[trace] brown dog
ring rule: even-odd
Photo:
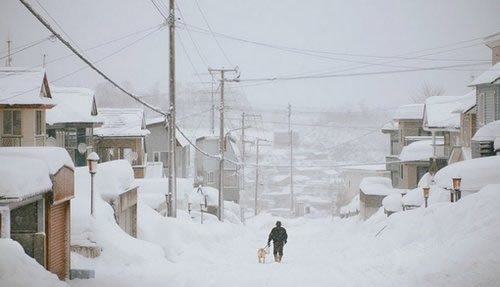
[[[258,257],[258,262],[261,263],[265,264],[265,257],[267,253],[265,249],[266,248],[259,248],[257,253]]]

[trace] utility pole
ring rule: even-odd
[[[258,196],[259,176],[259,151],[260,141],[268,142],[270,141],[261,138],[257,138],[255,139],[256,149],[256,175],[255,182],[254,209],[254,215],[257,216],[258,214]]]
[[[176,167],[175,154],[176,132],[175,90],[175,0],[169,0],[169,15],[168,19],[169,25],[169,116],[168,133],[169,137],[168,148],[168,168],[169,172],[168,177],[168,197],[169,201],[168,206],[170,206],[168,213],[168,217],[176,217],[176,211],[177,207],[176,204],[177,200],[176,187]]]
[[[245,128],[242,128],[241,143],[242,146],[241,151],[241,160],[242,164],[241,168],[242,172],[241,177],[241,189],[245,190]],[[244,127],[245,127],[245,112],[242,112],[242,121],[241,126]]]
[[[10,36],[7,41],[8,51],[8,53],[6,61],[6,66],[10,67],[11,65],[12,60],[11,55],[11,45],[12,41],[10,40]]]
[[[220,97],[220,119],[219,142],[219,152],[220,156],[219,163],[219,178],[218,187],[219,191],[218,198],[218,217],[219,221],[224,221],[224,160],[225,144],[224,123],[224,82],[229,81],[238,82],[239,74],[237,68],[231,69],[227,69],[223,68],[219,69],[215,69],[209,68],[208,70],[210,74],[216,73],[220,73],[221,77],[220,82],[220,88],[221,92]],[[238,76],[236,78],[231,80],[225,78],[225,72],[231,72],[236,74]],[[171,0],[169,1],[175,1]]]
[[[215,113],[214,96],[214,79],[212,74],[211,96],[211,133],[214,134],[215,134]]]
[[[293,215],[294,207],[294,198],[293,177],[293,136],[291,126],[291,106],[292,105],[288,104],[288,130],[289,134],[290,154],[290,205],[290,211]]]

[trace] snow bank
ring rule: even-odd
[[[385,258],[397,258],[401,256],[405,257],[390,264],[399,265],[398,270],[408,270],[403,272],[397,272],[390,276],[392,282],[400,281],[404,286],[410,283],[414,286],[422,285],[443,286],[494,286],[499,279],[498,268],[500,261],[500,191],[500,185],[490,185],[483,188],[477,193],[464,198],[453,204],[445,203],[395,214],[387,219],[385,229],[376,238],[374,243]],[[377,256],[372,253],[365,256]],[[402,284],[387,284],[392,286]]]
[[[13,287],[17,286],[21,287],[30,286],[46,287],[69,286],[64,282],[60,281],[56,275],[46,270],[37,262],[32,258],[26,255],[21,245],[17,242],[10,239],[0,239],[0,286]]]
[[[383,177],[366,177],[364,178],[363,178],[359,186],[361,191],[365,194],[368,195],[386,195],[390,194],[394,192],[391,179]]]
[[[474,141],[494,141],[499,138],[500,138],[500,120],[498,120],[489,123],[480,128],[474,135],[472,139]]]
[[[168,178],[148,178],[144,179],[135,179],[133,184],[138,186],[138,197],[145,203],[154,209],[158,209],[160,205],[164,203],[166,199],[165,195],[168,194]],[[188,195],[190,194],[193,188],[193,180],[190,178],[186,179],[182,178],[177,178],[177,204],[179,209],[187,210]]]
[[[0,155],[0,177],[0,199],[5,198],[20,199],[36,195],[37,194],[50,191],[52,187],[52,182],[50,178],[50,172],[47,164],[40,160],[21,157],[7,156]]]
[[[402,194],[390,194],[383,199],[382,204],[385,210],[393,212],[398,212],[403,210],[402,198]]]
[[[500,156],[492,156],[490,157],[478,158],[454,163],[443,168],[437,172],[434,179],[437,185],[443,188],[452,188],[452,177],[462,177],[461,186],[462,191],[475,192],[489,184],[493,184],[500,183]]]
[[[95,179],[95,187],[99,189],[101,196],[107,201],[115,199],[121,194],[134,187],[134,172],[128,160],[116,160],[98,164]]]
[[[359,211],[360,203],[360,195],[358,194],[353,198],[349,204],[340,208],[340,213],[342,214],[355,213]]]
[[[148,268],[148,266],[161,265],[166,263],[161,248],[153,244],[136,239],[130,236],[121,229],[117,224],[115,220],[113,208],[101,197],[102,188],[108,186],[105,184],[96,184],[95,189],[95,217],[90,216],[90,176],[87,167],[75,168],[75,197],[72,201],[71,220],[71,236],[72,244],[93,245],[101,247],[102,251],[100,256],[94,259],[86,258],[75,253],[72,254],[72,268],[92,269],[96,271],[96,278],[110,272],[114,268],[121,269],[133,266],[145,266],[142,268]],[[103,171],[102,165],[104,165],[104,169],[122,166],[113,164],[109,165],[100,164],[98,173]],[[116,187],[116,182],[111,184]],[[111,181],[116,180],[111,178]]]

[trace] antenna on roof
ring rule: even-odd
[[[43,57],[42,67],[45,69],[46,67],[46,57],[47,59],[46,55],[47,56],[44,52]]]
[[[12,60],[11,53],[11,46],[12,40],[11,42],[10,37],[9,35],[7,42],[8,49],[8,53],[6,61],[6,66],[10,67],[11,65]]]

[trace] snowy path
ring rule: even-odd
[[[382,213],[369,222],[361,222],[354,218],[332,222],[331,219],[305,219],[281,220],[289,235],[282,264],[272,263],[272,254],[267,256],[268,264],[258,264],[256,255],[257,249],[264,246],[269,232],[278,218],[263,216],[248,221],[245,226],[240,225],[211,223],[202,225],[195,223],[161,217],[153,211],[148,215],[147,210],[142,211],[150,229],[142,231],[143,238],[162,246],[155,255],[162,255],[160,259],[148,259],[151,254],[142,257],[131,247],[130,253],[138,257],[139,262],[129,255],[125,258],[126,264],[104,257],[92,263],[92,267],[96,269],[96,280],[69,281],[70,286],[144,286],[231,287],[298,286],[302,287],[335,286],[489,286],[500,279],[498,268],[500,264],[500,205],[500,197],[494,189],[490,197],[464,199],[457,205],[446,204],[433,208],[416,210],[393,216],[388,220]],[[456,220],[464,210],[468,211],[467,216]],[[378,237],[374,235],[387,225]]]

